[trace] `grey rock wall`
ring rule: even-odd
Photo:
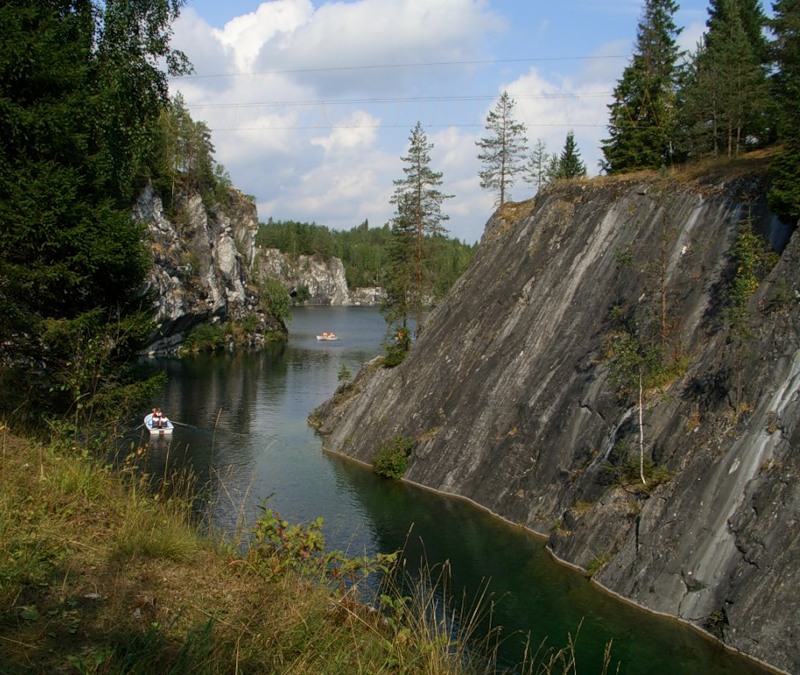
[[[295,257],[282,253],[277,249],[257,249],[256,254],[256,265],[257,273],[260,277],[269,276],[279,278],[288,289],[304,287],[308,289],[310,297],[304,304],[327,306],[379,305],[383,297],[383,290],[379,288],[362,288],[350,290],[347,284],[344,266],[341,260],[335,257],[330,258],[302,255]]]
[[[490,220],[474,263],[433,313],[409,357],[396,369],[371,368],[357,379],[352,392],[329,401],[314,414],[327,449],[369,463],[378,445],[400,434],[416,441],[406,479],[438,490],[467,497],[491,511],[546,536],[554,555],[581,568],[599,567],[595,581],[646,608],[671,615],[713,632],[732,647],[788,671],[800,673],[800,483],[800,304],[800,240],[766,211],[764,169],[754,165],[752,172],[731,176],[684,176],[667,183],[658,176],[607,178],[548,186],[535,201],[505,205]],[[661,389],[648,392],[643,417],[645,455],[671,478],[647,490],[619,479],[621,446],[638,450],[638,410],[635,399],[621,400],[613,381],[606,346],[621,314],[640,325],[663,316],[671,346],[685,355],[685,368]],[[782,255],[749,304],[749,333],[732,333],[723,308],[733,273],[730,252],[739,224],[750,218]]]
[[[134,216],[146,223],[153,256],[153,266],[144,290],[153,298],[158,329],[151,337],[148,352],[171,352],[179,346],[194,327],[202,323],[244,319],[253,315],[257,318],[258,329],[251,334],[252,346],[260,346],[269,331],[285,332],[285,326],[275,318],[265,314],[259,306],[259,298],[250,273],[258,224],[256,208],[252,201],[237,190],[231,190],[224,202],[210,209],[205,206],[199,194],[187,193],[177,196],[174,216],[168,217],[159,196],[148,185],[140,195],[134,208]]]

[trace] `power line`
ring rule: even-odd
[[[335,66],[267,70],[235,73],[195,74],[176,76],[172,79],[197,79],[231,77],[247,77],[263,75],[293,74],[364,70],[378,70],[448,66],[488,65],[515,63],[529,63],[538,62],[625,59],[629,59],[631,55],[597,55],[595,56],[536,57],[527,58],[505,59],[470,60],[390,64]]]
[[[406,129],[412,128],[416,122],[407,124],[349,124],[315,125],[278,126],[242,127],[215,127],[210,129],[215,132],[222,131],[281,131],[314,130],[357,129],[385,129],[389,128]],[[608,123],[600,124],[541,123],[528,125],[533,128],[543,127],[556,128],[605,128]],[[429,124],[422,123],[424,128],[483,128],[485,124],[473,123]]]
[[[271,107],[291,107],[345,105],[358,105],[388,103],[416,103],[431,102],[435,103],[492,101],[497,99],[497,95],[463,95],[457,96],[392,97],[352,99],[332,99],[281,101],[272,101],[241,103],[219,103],[189,104],[193,108],[219,109],[224,108]],[[558,99],[577,99],[603,97],[607,98],[611,96],[611,92],[592,92],[582,93],[560,92],[549,94],[525,94],[513,96],[517,99],[551,100]]]

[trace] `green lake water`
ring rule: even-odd
[[[500,653],[503,664],[510,668],[520,658],[527,634],[534,646],[564,647],[570,634],[576,637],[579,674],[600,673],[605,645],[612,642],[612,672],[640,674],[744,675],[768,672],[759,666],[729,652],[680,623],[643,612],[600,591],[582,575],[551,560],[543,541],[464,502],[406,484],[383,480],[364,467],[321,451],[321,441],[307,423],[309,413],[334,393],[343,364],[354,375],[363,363],[381,352],[386,326],[376,308],[308,308],[294,309],[288,345],[256,354],[151,359],[152,366],[166,371],[170,380],[155,402],[178,425],[170,442],[156,441],[149,453],[149,471],[156,473],[177,465],[190,464],[208,490],[208,518],[218,527],[231,531],[244,519],[251,524],[262,501],[292,522],[307,522],[322,515],[327,546],[358,554],[395,551],[404,546],[412,571],[422,556],[433,569],[448,560],[451,571],[448,593],[471,600],[487,584],[494,601],[493,624],[503,626]],[[340,338],[337,342],[317,342],[315,334],[334,330]]]

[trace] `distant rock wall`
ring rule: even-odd
[[[259,276],[271,276],[279,278],[288,289],[304,287],[308,289],[310,297],[304,304],[315,305],[346,306],[355,305],[375,305],[380,304],[384,291],[379,288],[362,288],[351,291],[348,287],[342,261],[335,257],[330,258],[302,255],[295,257],[282,253],[277,249],[257,249],[255,267]]]
[[[260,346],[269,332],[285,333],[285,326],[278,320],[264,313],[259,304],[259,296],[251,279],[250,268],[254,258],[255,240],[258,224],[256,208],[252,201],[237,190],[230,190],[223,203],[207,209],[198,193],[181,193],[176,198],[175,215],[168,217],[159,196],[148,186],[141,193],[134,208],[134,216],[146,223],[154,263],[144,291],[152,295],[156,308],[157,331],[152,335],[148,349],[152,352],[169,352],[177,348],[197,324],[257,317],[257,328],[250,334],[251,346]]]
[[[771,216],[766,207],[765,168],[756,165],[738,175],[686,175],[670,180],[646,175],[557,183],[545,189],[535,201],[504,205],[490,220],[473,264],[434,311],[404,363],[390,370],[371,365],[341,394],[314,413],[327,449],[369,463],[377,447],[398,435],[415,440],[406,479],[444,492],[464,496],[497,514],[549,537],[549,546],[558,557],[580,567],[598,569],[593,580],[644,607],[678,617],[715,634],[727,644],[784,670],[800,673],[800,365],[800,236]],[[606,345],[622,321],[635,331],[654,321],[669,333],[669,347],[685,355],[685,365],[662,389],[647,390],[643,421],[645,458],[662,472],[663,483],[647,488],[622,477],[631,462],[638,468],[639,430],[637,396],[619,398]],[[750,218],[782,255],[750,301],[746,319],[733,331],[725,308],[735,270],[730,255],[739,227]]]

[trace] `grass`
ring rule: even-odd
[[[322,583],[307,571],[325,568],[328,582],[344,571],[362,568],[325,550],[315,525],[286,528],[277,514],[266,511],[260,533],[247,546],[199,532],[186,491],[195,489],[185,476],[147,485],[129,463],[122,471],[111,470],[86,457],[76,448],[40,445],[15,436],[0,424],[0,668],[3,674],[44,673],[114,674],[185,673],[371,673],[493,673],[491,631],[484,649],[467,648],[491,606],[483,596],[464,604],[456,617],[446,598],[446,569],[427,574],[414,584],[398,575],[388,575],[375,609],[363,603],[353,585]],[[518,673],[567,673],[564,649],[556,661],[548,651],[539,663],[523,664]],[[147,451],[140,448],[132,456],[137,462]]]

